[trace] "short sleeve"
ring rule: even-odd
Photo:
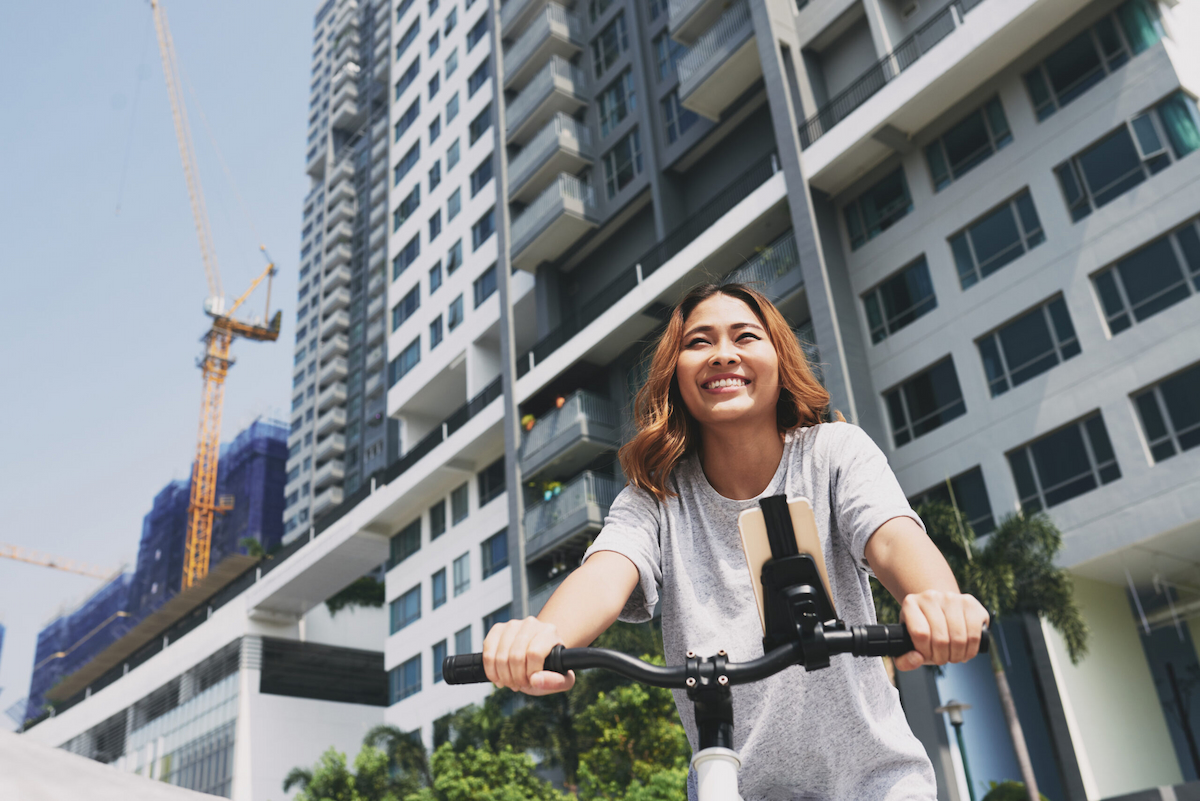
[[[924,524],[912,509],[888,463],[887,457],[864,430],[848,423],[829,424],[839,432],[829,451],[832,510],[839,535],[848,547],[856,563],[869,573],[870,569],[865,556],[866,543],[878,528],[892,518],[904,516],[911,518],[924,529]]]
[[[662,581],[661,552],[659,533],[659,505],[652,495],[629,484],[618,495],[611,506],[602,529],[584,555],[583,562],[598,551],[612,551],[628,557],[638,569],[639,581],[626,603],[619,619],[626,622],[637,623],[649,621],[657,604]]]

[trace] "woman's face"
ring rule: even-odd
[[[730,296],[717,294],[698,304],[684,322],[682,343],[676,370],[676,378],[686,408],[702,426],[751,422],[760,418],[774,428],[779,394],[778,356],[762,323],[746,303]]]

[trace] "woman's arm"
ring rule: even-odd
[[[597,551],[581,566],[570,574],[552,595],[538,616],[496,625],[486,636],[483,648],[484,669],[489,679],[495,684],[532,695],[540,695],[568,690],[575,684],[573,671],[567,676],[542,670],[544,659],[555,645],[561,643],[568,647],[586,646],[616,621],[639,580],[639,571],[630,559],[614,551]]]
[[[900,516],[890,519],[877,529],[867,542],[865,556],[876,576],[901,605],[901,621],[906,624],[916,650],[896,659],[897,669],[910,670],[925,664],[941,664],[966,661],[977,655],[982,628],[989,620],[986,610],[973,596],[962,594],[944,557],[917,523],[909,517]]]

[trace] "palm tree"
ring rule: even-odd
[[[396,795],[401,798],[416,792],[423,787],[433,787],[433,779],[427,752],[418,732],[405,732],[393,725],[377,725],[367,732],[363,741],[364,747],[373,747],[381,749],[387,756],[391,766],[398,771],[396,782],[403,790]]]
[[[1062,534],[1046,514],[1026,515],[1020,512],[1006,517],[981,545],[976,541],[974,531],[956,506],[934,501],[921,506],[918,511],[932,540],[946,558],[963,591],[974,595],[993,615],[993,631],[1000,619],[1031,614],[1046,619],[1062,636],[1072,663],[1077,664],[1087,653],[1088,628],[1073,597],[1073,582],[1068,571],[1055,565],[1054,559],[1062,547]],[[998,649],[991,649],[990,655],[1000,700],[1029,801],[1039,801],[1037,785],[1025,739]],[[894,599],[885,591],[874,592],[881,619],[896,621],[899,609]]]
[[[293,786],[298,786],[301,791],[305,791],[313,779],[313,774],[310,769],[299,767],[294,767],[286,776],[283,782],[282,788],[285,793],[290,791]]]

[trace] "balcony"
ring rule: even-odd
[[[344,478],[344,462],[339,459],[333,459],[320,466],[315,472],[313,478],[313,490],[318,491],[331,484],[340,484]]]
[[[341,221],[331,226],[326,236],[326,240],[327,246],[332,243],[341,242],[348,242],[352,239],[353,233],[353,226],[351,222],[347,221]]]
[[[557,56],[569,59],[581,51],[583,47],[580,22],[577,17],[555,2],[549,2],[504,54],[505,89],[518,89],[526,84],[545,63],[550,56]]]
[[[534,272],[540,263],[557,258],[588,231],[597,227],[593,187],[568,174],[561,175],[511,222],[512,262],[514,267]]]
[[[500,6],[500,24],[501,32],[508,35],[525,29],[533,20],[535,15],[547,4],[548,0],[508,0]]]
[[[317,442],[314,454],[315,460],[318,464],[322,463],[335,456],[339,456],[343,454],[345,450],[345,439],[343,435],[339,434],[333,434]]]
[[[568,397],[561,408],[552,409],[547,415],[536,421],[534,427],[523,435],[519,456],[523,476],[531,477],[550,468],[559,475],[572,475],[602,452],[616,449],[620,444],[620,422],[617,407],[611,402],[592,393],[580,390]]]
[[[317,436],[324,436],[344,429],[346,421],[346,412],[344,408],[339,406],[335,406],[319,416],[317,422]]]
[[[373,320],[381,315],[384,310],[384,302],[385,300],[383,296],[379,296],[369,302],[367,308],[367,316],[368,320]]]
[[[570,573],[570,571],[560,575],[550,581],[543,584],[539,587],[530,591],[528,598],[528,614],[535,617],[542,610],[549,599]]]
[[[577,174],[584,167],[592,163],[594,159],[590,129],[566,114],[559,113],[526,144],[509,165],[510,200],[525,203],[532,201],[560,173]]]
[[[329,177],[329,193],[331,198],[344,197],[343,185],[349,192],[348,197],[354,198],[353,182],[355,174],[355,169],[352,160],[348,158],[343,158],[334,165]]]
[[[715,23],[727,6],[723,0],[670,0],[668,7],[669,23],[669,31],[672,38],[681,43],[690,46],[694,44],[699,37]]]
[[[803,279],[799,266],[798,250],[793,231],[789,231],[767,246],[746,264],[732,272],[725,278],[725,282],[750,284],[777,304],[781,302],[803,286]]]
[[[338,70],[350,63],[358,64],[359,58],[359,47],[348,45],[335,51],[334,58],[331,66],[333,70]],[[357,45],[357,41],[353,44]]]
[[[347,360],[343,357],[336,357],[322,367],[319,373],[319,385],[323,388],[334,382],[340,382],[346,377],[348,370],[348,365]]]
[[[367,343],[372,346],[381,342],[384,336],[384,325],[382,320],[378,320],[368,325],[366,335]]]
[[[388,52],[390,48],[390,39],[387,35],[388,32],[385,28],[382,32],[382,37],[376,42],[373,54],[373,60],[377,63],[386,63],[388,60]]]
[[[335,485],[328,487],[313,498],[312,513],[314,518],[326,511],[341,504],[343,500],[343,492],[340,486]]]
[[[339,382],[331,385],[322,390],[318,395],[318,410],[322,412],[334,406],[343,405],[346,400],[346,384]]]
[[[333,106],[330,123],[332,127],[344,130],[355,130],[362,121],[363,115],[356,98],[343,94],[343,99],[337,104]]]
[[[334,50],[335,56],[340,56],[348,50],[357,51],[361,43],[360,37],[356,27],[344,30],[337,38],[334,44]]]
[[[384,266],[386,259],[386,247],[384,243],[371,252],[368,261],[368,269],[373,270],[381,268]]]
[[[356,63],[348,62],[336,71],[333,76],[331,82],[331,89],[334,98],[333,105],[337,103],[339,95],[344,87],[349,86],[353,88],[354,96],[357,97],[357,90],[356,85],[361,72],[360,66]]]
[[[573,546],[581,552],[584,538],[600,530],[609,508],[622,486],[612,477],[587,471],[578,475],[563,487],[560,494],[531,506],[525,511],[524,526],[526,541],[526,561],[532,561],[555,550]]]
[[[351,279],[351,270],[347,265],[342,264],[326,272],[324,283],[324,287],[326,291],[348,286]]]
[[[306,163],[306,172],[313,178],[320,179],[324,177],[327,159],[327,148],[324,141],[325,137],[321,136],[311,151]]]
[[[378,224],[375,228],[371,229],[369,237],[368,246],[371,250],[382,248],[386,241],[387,227],[385,224]]]
[[[351,245],[343,242],[337,244],[333,247],[327,250],[325,257],[325,263],[326,269],[331,269],[350,262],[353,251]]]
[[[386,157],[388,149],[388,142],[386,138],[377,142],[371,149],[371,159],[373,162]]]
[[[384,271],[380,270],[371,275],[367,290],[369,295],[373,296],[383,289],[385,282],[385,275]]]
[[[680,81],[678,95],[683,106],[713,121],[718,121],[725,108],[754,84],[761,76],[761,68],[748,0],[740,0],[722,13],[715,23],[698,38],[690,51],[680,60],[677,70]]]
[[[586,88],[586,79],[583,72],[559,56],[551,56],[550,60],[530,81],[506,109],[507,135],[509,141],[520,144],[528,140],[559,112],[573,115],[587,105]]]
[[[383,380],[383,375],[381,372],[370,375],[366,380],[364,387],[364,394],[369,398],[373,398],[380,394],[384,389]]]
[[[322,338],[327,339],[331,337],[348,331],[350,321],[349,312],[345,310],[341,310],[325,318],[322,323]]]
[[[390,61],[386,58],[382,58],[377,61],[373,69],[372,75],[374,79],[383,82],[387,82],[390,69]]]
[[[327,225],[334,225],[341,222],[352,222],[357,212],[357,204],[354,198],[353,189],[349,184],[344,183],[339,186],[346,187],[349,191],[349,200],[339,196],[336,202],[330,205],[326,217],[326,221]]]
[[[348,351],[348,337],[344,334],[338,334],[322,342],[320,349],[320,357],[322,364],[337,356],[344,356]]]
[[[384,355],[384,349],[381,347],[377,347],[370,350],[366,357],[365,364],[365,368],[368,372],[372,372],[383,365],[385,360]]]
[[[323,314],[327,315],[339,310],[347,308],[350,304],[351,300],[351,293],[349,289],[343,286],[329,292],[324,296],[323,303]]]
[[[357,32],[359,21],[358,6],[357,2],[351,2],[343,5],[333,26],[336,35],[340,35],[347,31]]]

